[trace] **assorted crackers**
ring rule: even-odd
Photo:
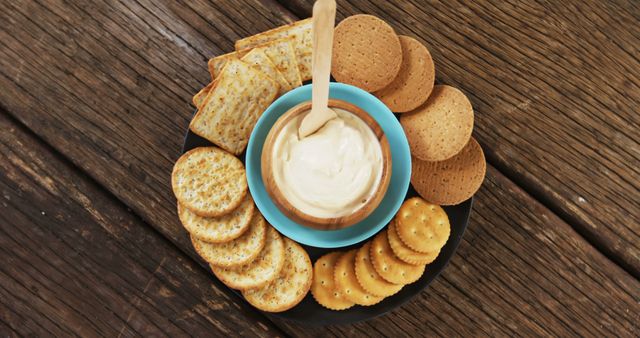
[[[336,251],[325,254],[313,264],[303,247],[282,235],[267,223],[255,206],[248,190],[244,164],[236,157],[244,151],[255,123],[269,105],[279,96],[311,80],[312,40],[311,17],[236,41],[235,51],[211,58],[208,63],[211,82],[194,95],[192,101],[198,110],[189,127],[196,134],[217,146],[196,148],[183,154],[175,164],[171,178],[179,219],[189,234],[195,250],[210,266],[216,277],[227,286],[240,291],[248,302],[262,311],[281,312],[296,306],[310,291],[313,299],[325,308],[338,311],[357,306],[372,306],[397,293],[406,285],[418,281],[447,243],[451,232],[448,216],[440,206],[458,204],[470,198],[480,187],[486,171],[486,164],[481,146],[471,137],[474,115],[470,101],[459,89],[445,85],[435,85],[435,64],[425,44],[409,36],[398,36],[390,25],[373,16],[361,14],[346,18],[335,27],[331,74],[336,80],[356,86],[372,93],[396,113],[401,113],[400,121],[408,140],[412,156],[411,183],[420,196],[406,200],[388,226],[360,247],[343,252]]]

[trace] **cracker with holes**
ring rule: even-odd
[[[243,152],[248,142],[250,134],[258,119],[275,98],[279,89],[278,85],[265,74],[247,63],[237,59],[229,59],[207,95],[190,124],[191,131],[233,154],[238,155]]]
[[[284,243],[279,233],[272,226],[267,226],[266,242],[264,247],[256,258],[249,263],[239,267],[233,267],[227,268],[211,265],[211,268],[214,273],[223,283],[232,288],[242,290],[262,287],[277,278],[285,262],[285,256]]]
[[[387,237],[387,230],[381,232],[375,237],[371,243],[370,254],[371,260],[376,271],[381,277],[390,282],[396,284],[409,284],[414,282],[421,277],[425,270],[425,265],[415,265],[404,262],[395,256],[389,244]]]
[[[271,30],[238,40],[236,41],[235,46],[236,50],[244,50],[255,47],[274,40],[285,38],[291,38],[296,57],[296,61],[302,81],[311,80],[312,76],[311,68],[312,64],[313,37],[312,36],[312,20],[309,18],[275,28]]]
[[[314,299],[322,306],[332,310],[342,310],[347,309],[353,306],[355,302],[349,301],[341,291],[337,289],[334,280],[334,270],[336,263],[343,253],[339,252],[331,252],[321,257],[315,262],[313,270],[314,277],[311,289],[311,293]]]
[[[457,154],[453,157],[443,161],[433,162],[420,160],[416,158],[412,158],[412,162],[411,183],[420,196],[429,202],[441,205],[456,205],[470,198],[480,187],[484,179],[486,172],[486,162],[482,149],[475,139],[471,138],[467,145]]]
[[[285,311],[297,305],[307,294],[311,285],[313,274],[313,268],[307,252],[299,245],[286,237],[284,238],[285,250],[285,263],[279,275],[275,280],[260,288],[244,290],[242,293],[246,300],[255,307],[263,311],[272,312],[280,312]]]
[[[367,242],[357,251],[355,262],[355,271],[358,282],[366,292],[370,293],[370,294],[382,297],[388,297],[400,291],[403,286],[402,284],[394,284],[387,281],[380,276],[376,271],[370,259],[370,251],[371,243]]]
[[[239,237],[231,241],[223,243],[210,243],[202,241],[192,236],[191,239],[196,252],[206,261],[210,264],[223,267],[239,267],[252,261],[258,256],[265,245],[266,241],[266,223],[259,212],[255,212],[251,220],[249,228],[246,232]]]
[[[358,282],[355,272],[355,260],[358,249],[354,249],[344,253],[336,262],[334,270],[334,281],[336,290],[348,300],[362,306],[368,306],[376,304],[383,300],[384,297],[377,296],[370,294],[363,289]]]
[[[444,246],[450,235],[450,226],[448,217],[446,213],[440,206],[429,203],[418,197],[413,197],[404,202],[395,218],[395,229],[399,237],[407,246],[413,250],[424,253],[428,253],[438,251]]]
[[[472,105],[466,96],[459,90],[453,87],[445,85],[436,85],[431,95],[425,104],[410,112],[403,114],[400,119],[401,124],[405,131],[409,143],[412,156],[424,161],[442,161],[450,158],[460,152],[470,139],[473,127],[474,115]]]
[[[422,265],[429,264],[435,260],[439,254],[440,250],[424,253],[418,252],[413,250],[403,243],[397,233],[395,222],[393,219],[389,226],[387,234],[389,244],[396,257],[405,262],[415,265]]]
[[[212,243],[221,243],[230,241],[242,235],[248,228],[255,209],[251,196],[248,192],[240,205],[230,213],[219,217],[201,217],[184,207],[178,202],[178,215],[181,222],[187,231],[194,237],[200,240]]]
[[[200,147],[189,151],[181,156],[175,164],[172,173],[171,181],[173,191],[179,203],[201,217],[218,217],[229,213],[238,207],[244,199],[248,189],[244,166],[238,158],[217,147]]]

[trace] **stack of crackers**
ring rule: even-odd
[[[183,225],[190,235],[194,248],[201,257],[209,263],[214,274],[224,283],[232,288],[241,290],[245,298],[254,306],[265,311],[275,312],[284,311],[298,304],[306,295],[310,287],[312,275],[311,261],[305,250],[296,243],[282,236],[266,222],[255,206],[247,188],[245,168],[240,160],[226,151],[216,147],[200,147],[185,153],[175,164],[172,175],[172,187],[178,202],[178,215]]]
[[[314,275],[311,292],[315,300],[321,305],[332,310],[344,310],[356,305],[368,306],[376,304],[400,291],[403,286],[417,281],[424,273],[426,265],[434,261],[449,238],[450,224],[446,213],[440,206],[428,203],[417,196],[404,202],[398,213],[389,226],[359,248],[344,252],[332,252],[321,257],[314,263]]]
[[[302,85],[303,81],[311,79],[311,64],[312,44],[311,19],[306,19],[265,32],[236,41],[236,51],[209,59],[208,66],[212,81],[193,97],[193,104],[199,109],[190,124],[190,129],[196,134],[235,155],[241,154],[247,145],[250,134],[259,117],[276,97]]]

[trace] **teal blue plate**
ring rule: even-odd
[[[347,246],[363,241],[375,234],[387,224],[396,213],[404,200],[410,183],[411,167],[410,149],[404,132],[397,118],[381,101],[369,93],[356,87],[341,83],[331,82],[329,97],[346,101],[356,105],[370,114],[382,128],[389,142],[392,156],[392,173],[389,187],[384,198],[374,212],[362,221],[344,229],[327,231],[313,229],[299,224],[286,217],[273,202],[266,190],[261,175],[261,156],[264,142],[270,129],[279,117],[291,108],[300,103],[311,100],[311,84],[299,87],[285,94],[272,103],[258,121],[251,135],[246,152],[246,166],[249,189],[258,208],[268,222],[284,235],[297,242],[310,246],[322,248],[334,248]]]

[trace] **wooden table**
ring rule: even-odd
[[[177,217],[168,179],[193,110],[189,98],[207,82],[206,59],[231,50],[236,39],[311,15],[311,2],[294,0],[164,1],[15,1],[0,2],[0,259],[0,336],[37,335],[125,336],[142,335],[209,335],[306,336],[310,335],[573,336],[640,336],[640,4],[635,1],[416,1],[339,1],[338,20],[355,13],[369,13],[385,19],[400,33],[417,37],[429,47],[436,63],[437,81],[461,88],[470,98],[477,114],[474,135],[481,143],[488,159],[488,174],[475,203],[469,227],[452,263],[434,283],[411,302],[381,318],[351,326],[309,327],[274,319],[254,310],[216,281],[195,254]]]

